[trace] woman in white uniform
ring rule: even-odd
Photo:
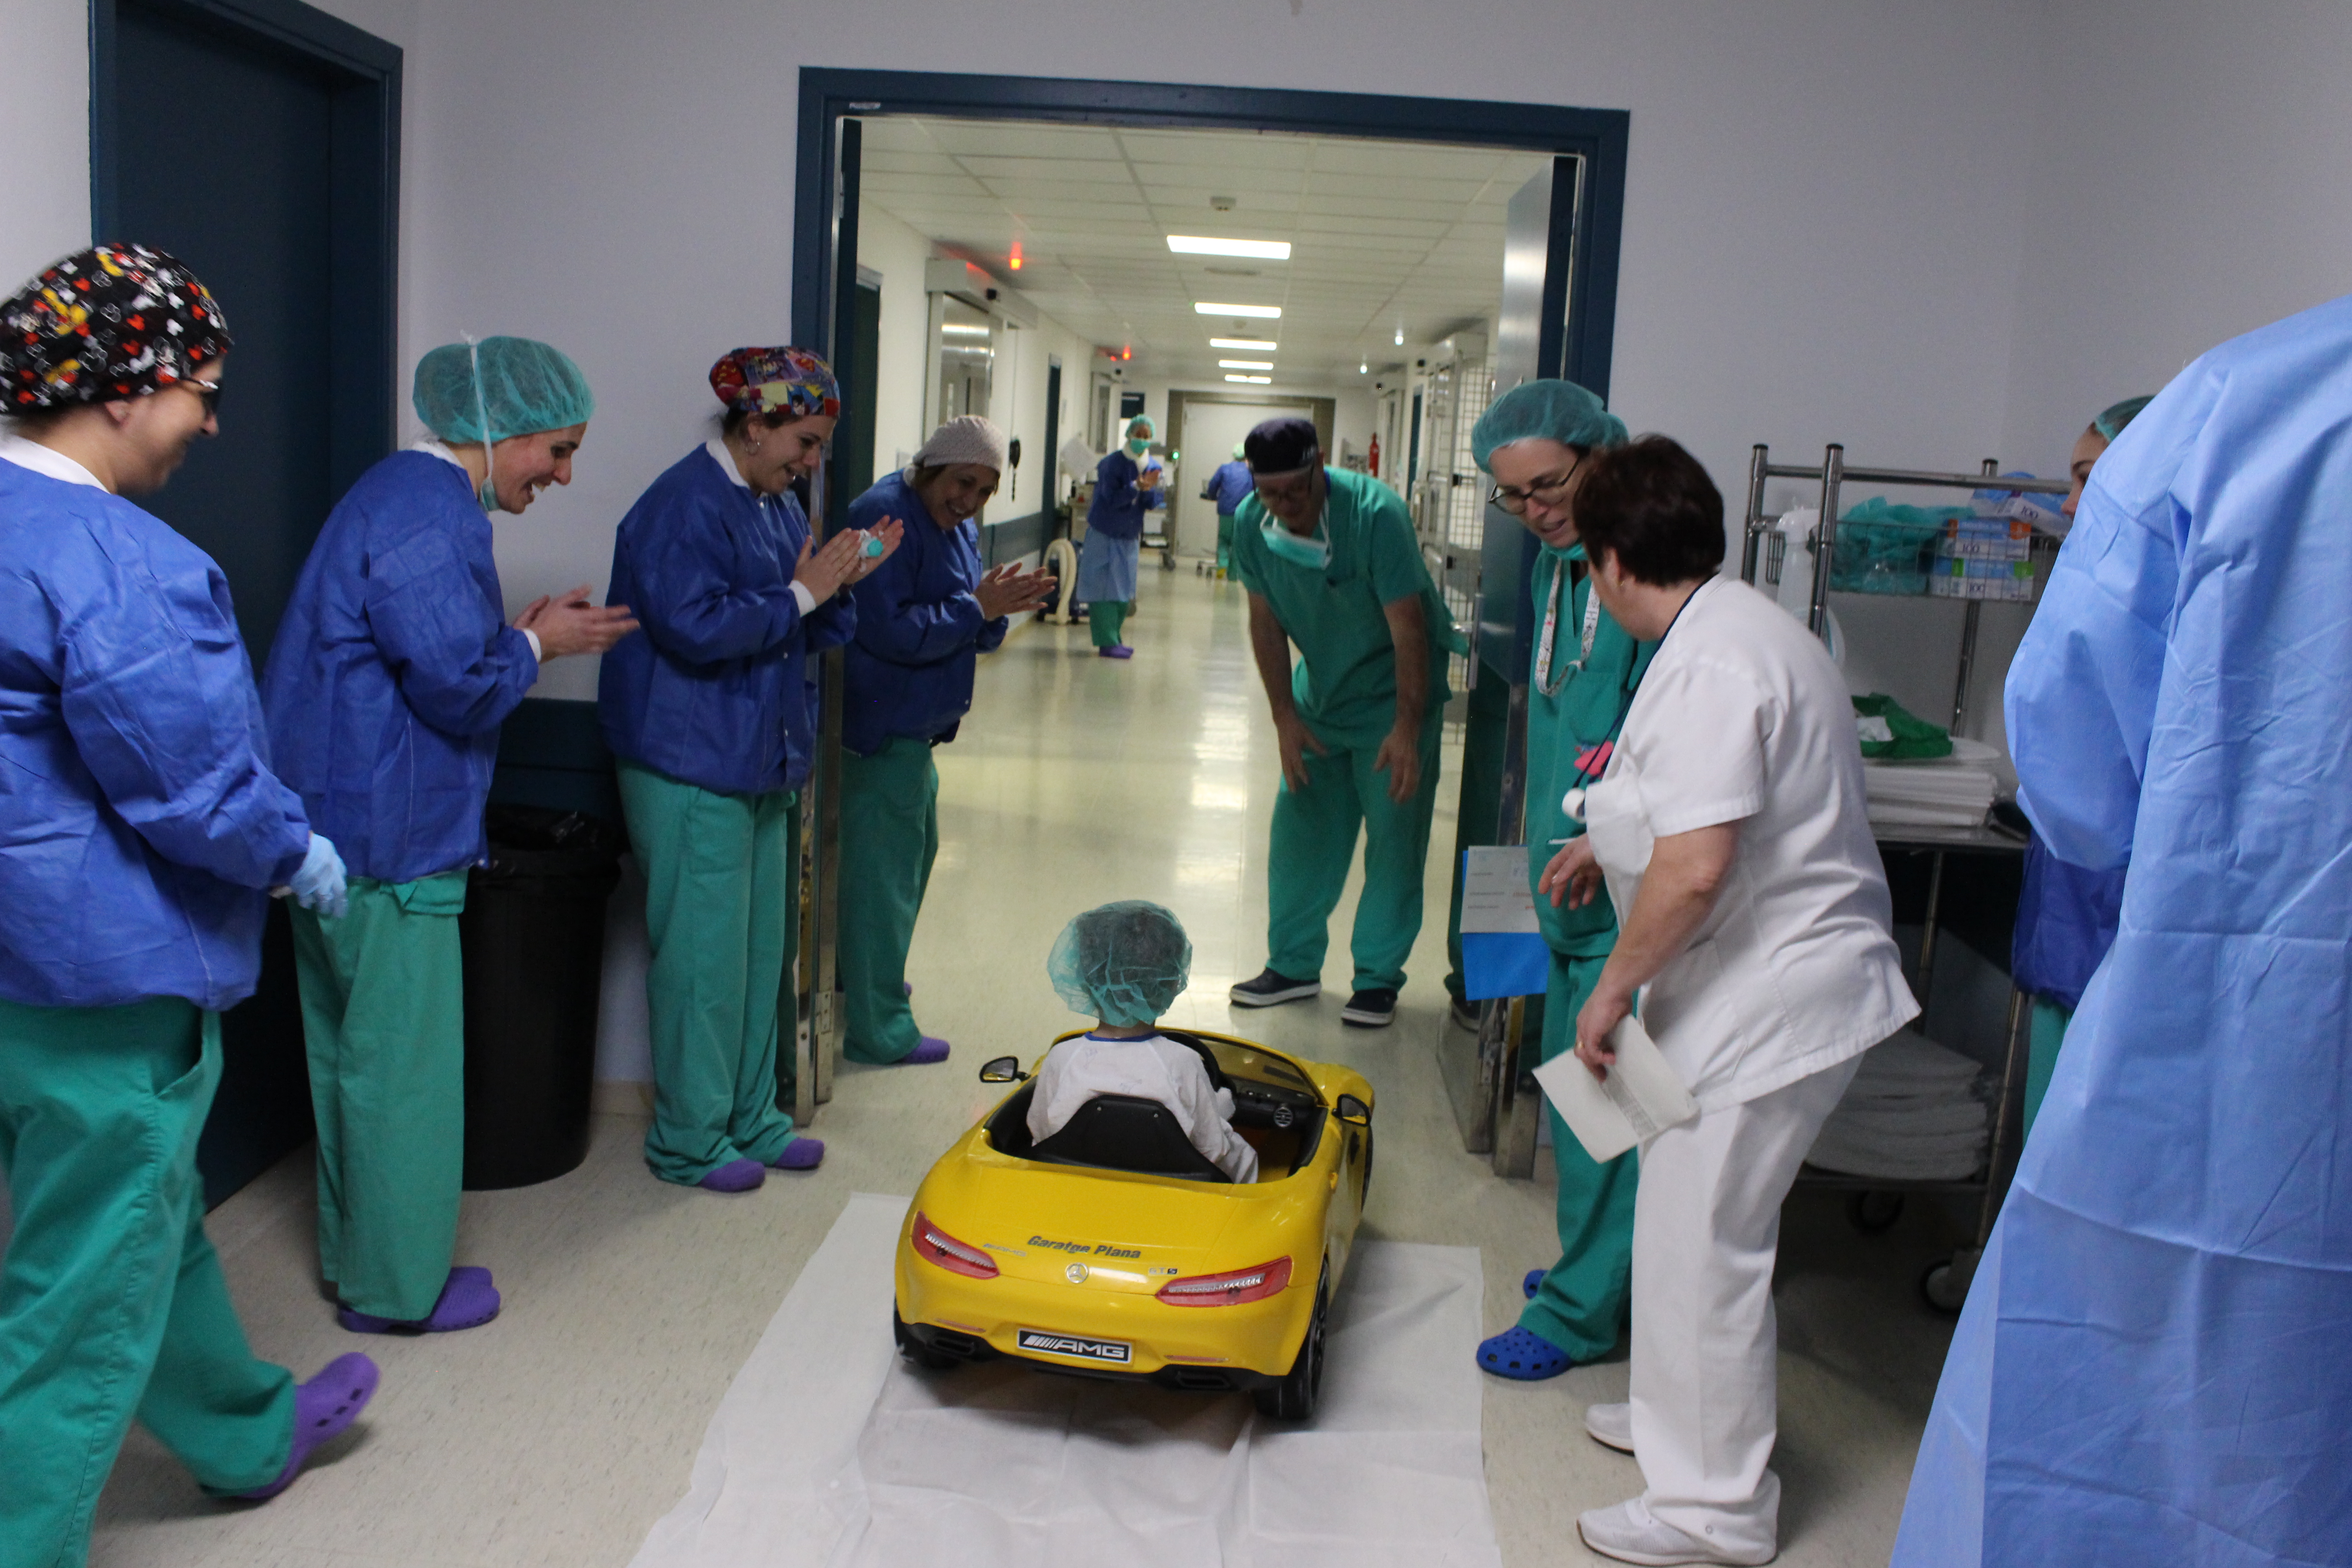
[[[1597,1440],[1635,1454],[1646,1484],[1642,1496],[1580,1516],[1580,1532],[1593,1550],[1634,1563],[1764,1563],[1776,1555],[1779,1480],[1766,1466],[1776,1440],[1775,1322],[1770,1293],[1780,1205],[1808,1149],[1868,1049],[1918,1014],[1900,971],[1884,868],[1868,826],[1855,725],[1843,681],[1819,641],[1762,594],[1716,573],[1725,550],[1722,499],[1700,465],[1671,439],[1654,437],[1596,456],[1577,500],[1578,524],[1604,608],[1637,641],[1662,639],[1600,780],[1579,803],[1589,826],[1546,869],[1543,890],[1581,905],[1607,880],[1622,934],[1577,1022],[1577,1055],[1605,1079],[1613,1030],[1634,1009],[1697,1103],[1698,1114],[1643,1145],[1633,1231],[1631,1404],[1590,1406],[1585,1425]]]

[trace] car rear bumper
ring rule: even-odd
[[[1004,1276],[988,1280],[966,1280],[901,1253],[897,1307],[908,1332],[927,1347],[968,1361],[1004,1354],[1059,1371],[1156,1381],[1169,1386],[1250,1389],[1286,1373],[1306,1334],[1314,1298],[1315,1274],[1300,1269],[1291,1287],[1265,1300],[1219,1307],[1173,1307],[1145,1294]],[[1025,1352],[1019,1342],[1024,1329],[1123,1343],[1132,1348],[1124,1367],[1085,1359]]]
[[[999,1349],[987,1339],[956,1330],[918,1322],[902,1324],[901,1331],[907,1339],[929,1352],[972,1363],[1011,1358],[1043,1372],[1108,1382],[1150,1385],[1187,1392],[1213,1393],[1230,1392],[1252,1393],[1273,1386],[1281,1379],[1243,1366],[1165,1363],[1151,1372],[1132,1371]]]

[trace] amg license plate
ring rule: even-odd
[[[1054,1355],[1104,1364],[1125,1365],[1132,1362],[1132,1347],[1129,1343],[1026,1329],[1018,1331],[1017,1343],[1021,1351]]]

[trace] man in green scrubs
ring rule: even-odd
[[[1573,494],[1580,464],[1593,447],[1623,443],[1626,428],[1589,391],[1563,380],[1526,382],[1496,401],[1473,429],[1473,456],[1497,481],[1490,498],[1520,519],[1541,546],[1532,575],[1537,632],[1528,692],[1525,836],[1537,915],[1551,955],[1543,1009],[1542,1061],[1574,1048],[1574,1024],[1617,939],[1614,913],[1605,896],[1577,909],[1555,906],[1539,879],[1559,845],[1584,833],[1584,823],[1566,808],[1566,797],[1596,779],[1656,644],[1637,644],[1598,605],[1574,526]],[[1627,1312],[1638,1156],[1630,1152],[1602,1165],[1593,1162],[1557,1114],[1549,1111],[1558,1181],[1557,1221],[1562,1253],[1552,1268],[1529,1272],[1528,1301],[1516,1326],[1481,1343],[1477,1362],[1489,1373],[1521,1380],[1543,1379],[1606,1354],[1617,1344]]]
[[[1235,513],[1233,567],[1249,594],[1251,642],[1277,731],[1284,781],[1275,806],[1269,854],[1268,966],[1230,991],[1234,1005],[1268,1006],[1319,994],[1329,918],[1341,896],[1361,826],[1366,870],[1352,929],[1353,993],[1340,1018],[1355,1027],[1388,1026],[1423,918],[1425,862],[1437,781],[1447,658],[1462,642],[1427,571],[1403,500],[1375,479],[1322,466],[1316,427],[1305,418],[1283,417],[1258,425],[1244,444],[1256,488]]]

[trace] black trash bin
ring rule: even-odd
[[[488,864],[473,868],[460,925],[465,996],[465,1186],[469,1189],[511,1188],[550,1180],[579,1166],[588,1150],[606,907],[627,837],[619,825],[583,813],[499,805],[488,811]]]

